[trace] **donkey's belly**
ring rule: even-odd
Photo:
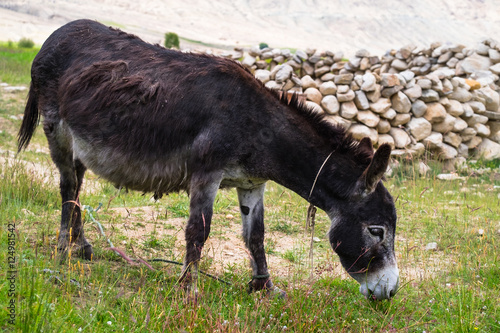
[[[147,192],[168,193],[187,189],[188,183],[188,178],[187,161],[189,154],[189,149],[180,149],[166,156],[158,156],[158,158],[149,158],[142,156],[137,152],[125,152],[107,147],[102,147],[91,145],[87,142],[74,136],[73,143],[74,159],[78,159],[89,169],[98,175],[106,179],[119,187],[125,187],[129,189]]]

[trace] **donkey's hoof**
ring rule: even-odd
[[[277,298],[282,299],[286,299],[287,297],[287,293],[283,290],[282,290],[279,288],[274,286],[270,289],[267,289],[267,294],[268,296]]]
[[[76,251],[77,256],[83,259],[91,261],[93,258],[93,250],[91,245],[90,244],[86,244],[83,246],[78,248]]]

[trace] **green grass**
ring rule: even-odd
[[[39,48],[21,48],[12,46],[7,43],[0,42],[0,81],[13,85],[17,85],[21,84],[28,85],[31,80],[30,71],[32,62],[39,50]]]
[[[288,293],[288,299],[269,298],[263,293],[246,294],[247,284],[251,273],[245,258],[235,262],[218,263],[213,255],[223,250],[232,233],[238,233],[239,222],[237,196],[234,190],[220,191],[215,201],[212,246],[201,261],[202,268],[232,283],[230,287],[203,276],[199,280],[200,299],[197,304],[186,302],[186,294],[178,283],[181,267],[153,262],[154,272],[143,266],[131,266],[108,248],[107,238],[133,258],[162,258],[182,261],[183,230],[171,222],[187,218],[189,203],[187,194],[171,194],[154,203],[150,196],[135,192],[121,192],[89,172],[86,176],[81,202],[92,207],[103,206],[94,216],[103,226],[106,236],[102,237],[86,214],[85,232],[95,251],[95,260],[89,262],[71,258],[62,265],[53,259],[59,224],[61,201],[55,171],[45,150],[36,150],[47,146],[42,131],[37,131],[28,150],[20,155],[17,162],[9,152],[0,154],[0,263],[0,330],[22,332],[201,332],[210,331],[233,332],[498,332],[500,328],[500,202],[498,185],[499,161],[469,161],[468,167],[460,173],[466,180],[441,181],[436,178],[442,167],[435,163],[425,178],[419,176],[415,164],[405,164],[385,182],[396,200],[399,220],[395,245],[401,276],[401,288],[392,301],[368,302],[358,291],[358,283],[340,273],[338,259],[327,242],[328,219],[322,211],[317,213],[315,235],[322,241],[314,243],[314,276],[310,280],[309,259],[309,231],[305,230],[306,202],[293,193],[276,184],[269,183],[265,196],[267,236],[265,246],[269,256],[280,263],[270,267],[274,283]],[[15,136],[21,120],[10,118],[23,112],[22,93],[0,95],[0,113],[1,119],[0,150],[8,151],[15,148]],[[15,237],[16,278],[14,297],[8,296],[9,242]],[[8,324],[8,308],[11,298],[16,306],[16,323]],[[438,251],[425,251],[428,242],[438,242]],[[16,232],[9,232],[9,224],[15,224]],[[291,240],[287,247],[282,247],[284,239]],[[7,61],[0,55],[0,64]]]

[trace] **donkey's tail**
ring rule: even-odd
[[[38,96],[34,89],[33,82],[31,82],[27,103],[25,108],[24,115],[21,127],[18,134],[18,153],[23,149],[27,148],[32,137],[39,122],[40,116],[38,106]]]

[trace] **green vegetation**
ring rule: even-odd
[[[259,49],[261,49],[261,50],[265,48],[268,48],[269,47],[267,43],[262,42],[262,43],[259,44]]]
[[[135,192],[120,192],[90,172],[86,176],[80,200],[91,207],[104,206],[93,216],[102,224],[106,237],[102,237],[87,213],[85,231],[96,252],[92,263],[72,258],[60,265],[54,258],[61,203],[57,181],[58,175],[49,157],[43,131],[38,130],[28,150],[15,159],[14,154],[16,133],[21,121],[16,116],[22,112],[26,92],[1,92],[0,96],[0,266],[3,277],[0,281],[0,330],[22,332],[201,332],[207,331],[234,332],[498,332],[500,328],[500,232],[499,161],[470,162],[460,174],[464,180],[441,181],[436,178],[441,166],[435,163],[425,178],[419,176],[415,165],[409,163],[396,170],[386,183],[396,201],[399,219],[395,245],[401,276],[400,290],[392,301],[368,302],[358,291],[358,284],[346,276],[327,241],[329,222],[325,213],[317,212],[315,234],[321,241],[314,243],[314,271],[311,280],[308,255],[310,235],[304,225],[308,204],[295,194],[274,183],[268,185],[265,199],[267,228],[266,243],[273,282],[289,294],[286,300],[268,297],[262,292],[247,294],[247,283],[251,274],[245,254],[237,254],[243,243],[232,243],[240,231],[237,198],[235,190],[220,191],[215,202],[212,234],[203,254],[202,269],[233,284],[229,286],[204,276],[199,279],[200,300],[190,303],[178,282],[181,267],[153,262],[154,272],[143,265],[130,265],[108,248],[107,238],[133,258],[183,260],[183,221],[187,218],[189,205],[187,194],[171,194],[154,203],[150,196]],[[28,84],[21,67],[12,67],[13,58],[35,54],[1,44],[0,63],[13,72],[9,84]],[[13,295],[9,296],[10,257],[16,259]],[[14,326],[8,322],[11,300],[15,306],[16,317]],[[438,244],[437,251],[428,251],[424,248],[430,241]],[[220,262],[218,255],[228,252],[234,253]],[[30,59],[23,64],[29,68]]]
[[[28,85],[31,79],[30,71],[32,62],[39,50],[38,48],[23,48],[20,44],[18,47],[14,47],[13,43],[4,43],[0,42],[0,81],[14,85],[23,84]]]
[[[171,32],[165,34],[165,44],[164,44],[166,48],[175,48],[179,49],[180,47],[178,34]]]
[[[29,49],[33,48],[35,44],[34,43],[31,39],[27,38],[21,38],[18,43],[18,47],[20,48],[24,48]]]

